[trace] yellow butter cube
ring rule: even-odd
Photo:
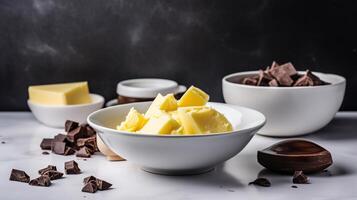
[[[87,82],[77,82],[73,83],[53,84],[43,85],[31,86],[28,88],[29,96],[29,100],[34,103],[40,104],[51,105],[65,105],[84,104],[91,103],[91,99],[89,93],[88,85]]]
[[[178,102],[178,106],[180,107],[195,106],[201,106],[205,105],[208,101],[210,96],[203,91],[198,88],[191,86],[184,94]]]
[[[171,134],[172,131],[178,129],[180,126],[177,121],[171,118],[170,115],[163,113],[162,115],[158,116],[152,116],[144,126],[139,132],[142,133],[163,134]]]
[[[160,94],[158,94],[158,95],[154,100],[147,111],[145,115],[146,118],[149,118],[154,115],[161,115],[161,111],[172,111],[177,109],[177,101],[172,93],[165,96],[163,96]]]
[[[125,121],[124,121],[118,126],[117,127],[118,130],[121,130],[130,132],[134,132],[141,129],[145,124],[147,121],[143,114],[139,113],[138,111],[133,108],[132,107],[126,117]]]
[[[225,116],[218,112],[214,109],[209,107],[203,106],[196,106],[194,107],[186,107],[178,108],[178,113],[181,124],[184,129],[184,133],[187,134],[213,133],[218,133],[232,131],[233,129],[231,124],[225,117]]]

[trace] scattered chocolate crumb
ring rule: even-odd
[[[228,192],[236,192],[232,189],[227,189]]]
[[[45,155],[49,155],[50,153],[46,151],[43,151],[42,154]]]
[[[9,180],[14,181],[23,182],[27,183],[30,182],[30,178],[29,175],[25,174],[27,173],[21,170],[16,169],[12,169]]]
[[[290,186],[293,188],[299,188],[295,185]]]
[[[264,178],[258,178],[252,182],[249,183],[250,186],[251,184],[260,186],[265,187],[270,187],[271,185],[270,181],[268,179]]]
[[[308,178],[303,172],[304,171],[295,171],[293,177],[293,183],[298,184],[307,184],[309,183],[309,179]]]
[[[1,141],[2,145],[3,144],[7,143],[5,141]]]

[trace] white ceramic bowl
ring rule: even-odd
[[[224,99],[227,103],[242,106],[253,108],[263,113],[267,119],[267,123],[259,132],[259,134],[269,136],[276,136],[287,137],[307,134],[319,130],[330,122],[341,106],[344,96],[346,84],[345,78],[337,75],[312,72],[324,81],[331,83],[331,85],[316,86],[310,87],[272,87],[252,86],[234,83],[228,80],[239,79],[258,73],[258,71],[247,72],[235,73],[224,77],[222,81],[222,86]]]
[[[131,133],[117,130],[115,128],[124,118],[132,106],[140,112],[145,112],[152,102],[143,102],[141,103],[125,104],[102,109],[91,114],[88,118],[88,123],[97,130],[99,135],[105,144],[115,153],[122,156],[130,162],[140,165],[144,170],[155,173],[175,175],[201,173],[210,170],[216,165],[234,156],[238,153],[245,147],[256,132],[264,125],[265,121],[264,115],[254,110],[246,108],[219,103],[210,103],[209,105],[225,115],[234,127],[234,131],[229,133],[185,136],[160,135]]]
[[[102,108],[104,103],[104,99],[101,95],[95,94],[90,94],[91,100],[92,98],[92,103],[88,104],[70,105],[58,105],[60,106],[52,105],[43,105],[34,103],[29,100],[27,101],[30,109],[34,115],[37,120],[44,124],[48,126],[61,128],[65,126],[64,125],[66,120],[71,120],[76,121],[82,123],[86,122],[87,116],[91,113]]]

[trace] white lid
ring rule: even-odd
[[[155,98],[159,93],[163,95],[164,95],[171,93],[175,93],[173,94],[180,93],[186,91],[186,87],[181,85],[178,85],[178,83],[172,80],[164,79],[146,78],[142,78],[144,79],[133,79],[122,81],[117,84],[117,94],[123,96],[137,98]]]

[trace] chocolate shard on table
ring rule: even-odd
[[[60,134],[62,133],[58,134],[53,138],[54,141],[61,142],[65,142],[68,140],[66,138],[68,137],[64,134]]]
[[[91,155],[91,151],[85,146],[84,146],[80,148],[81,149],[77,151],[76,154],[77,157],[82,157],[89,158]]]
[[[57,167],[52,165],[48,165],[48,166],[44,168],[39,170],[38,172],[41,176],[42,174],[43,173],[46,171],[51,170],[57,171]]]
[[[63,173],[59,172],[55,170],[48,170],[44,172],[40,175],[45,176],[47,176],[51,179],[49,180],[54,180],[59,179],[63,177]]]
[[[37,178],[30,181],[29,184],[30,185],[34,186],[38,186],[49,187],[51,184],[50,177],[46,176],[41,176]]]
[[[76,162],[72,160],[72,161],[65,162],[65,173],[68,174],[80,174],[81,172],[80,168],[78,166],[77,162]]]
[[[310,183],[308,177],[302,172],[304,171],[295,171],[293,177],[293,183],[298,184],[306,184]]]
[[[51,149],[53,153],[61,155],[64,155],[66,151],[66,144],[65,142],[61,142],[55,141],[53,142],[52,143],[52,149]]]
[[[86,128],[82,126],[78,126],[78,127],[71,131],[67,133],[67,140],[73,143],[76,143],[79,138],[81,138],[85,137],[87,133]]]
[[[291,140],[285,140],[277,143],[263,150],[258,151],[257,158],[258,162],[263,166],[270,170],[282,173],[287,173],[292,174],[296,171],[302,171],[305,173],[312,173],[321,171],[328,167],[333,163],[331,155],[329,151],[322,147],[317,144],[307,140],[295,139]]]
[[[74,121],[68,120],[66,120],[65,125],[65,131],[68,132],[69,132],[75,129],[79,126],[79,123]]]
[[[268,179],[264,178],[258,178],[252,182],[249,183],[250,186],[251,184],[260,186],[265,187],[270,187],[271,185],[270,181]]]
[[[95,181],[95,182],[97,186],[98,190],[108,190],[112,185],[112,184],[101,179],[99,179],[93,176],[89,176],[89,177],[84,178],[83,183],[86,184],[90,182]]]
[[[30,178],[29,175],[25,174],[27,173],[21,170],[16,169],[12,169],[9,180],[14,181],[23,182],[27,183],[30,182]]]
[[[86,124],[81,124],[80,126],[84,127],[86,129],[86,133],[85,133],[84,137],[90,137],[95,135],[96,133],[96,132],[90,125],[85,123]]]
[[[97,181],[89,181],[89,182],[85,184],[85,185],[82,189],[81,191],[84,192],[91,193],[95,193],[98,189],[96,182]]]
[[[83,180],[83,183],[86,184],[90,181],[95,181],[98,179],[96,177],[92,176],[87,176],[89,177],[85,177]]]
[[[70,147],[67,147],[67,145],[65,151],[63,155],[68,156],[66,155],[71,155],[75,154],[76,151],[74,151],[76,150]]]
[[[40,148],[43,150],[51,150],[52,143],[53,139],[51,138],[45,138],[41,141]]]

